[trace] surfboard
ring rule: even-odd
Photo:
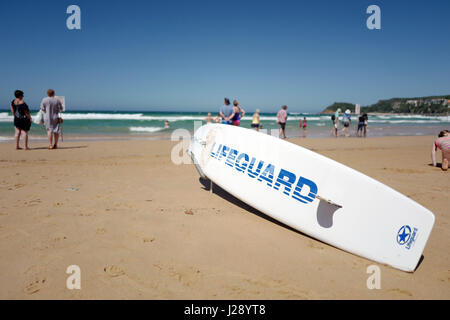
[[[387,186],[349,167],[302,147],[266,134],[239,127],[220,124],[208,124],[199,128],[193,136],[188,151],[200,175],[210,180],[237,198],[265,214],[303,233],[333,246],[365,258],[408,272],[414,271],[420,259],[433,227],[435,219],[433,213],[416,202]]]
[[[56,96],[55,98],[59,100],[62,106],[62,112],[65,112],[66,111],[65,96]]]

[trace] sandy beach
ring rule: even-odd
[[[434,212],[436,223],[424,253],[424,258],[415,273],[407,273],[381,265],[381,290],[368,290],[366,267],[375,263],[327,245],[277,223],[218,188],[212,195],[200,179],[193,165],[175,165],[169,160],[174,141],[82,141],[61,143],[61,149],[48,151],[45,143],[31,143],[32,151],[15,151],[11,142],[0,145],[0,299],[450,299],[450,221],[449,174],[431,166],[430,151],[434,136],[411,137],[298,139],[289,140],[358,170],[401,192]],[[67,290],[66,285],[66,268],[77,264],[81,269],[81,290]]]

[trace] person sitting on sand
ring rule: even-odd
[[[11,111],[14,117],[15,135],[15,140],[16,150],[23,149],[19,147],[21,133],[24,132],[24,146],[25,150],[29,150],[28,143],[28,132],[30,129],[32,123],[32,119],[30,114],[28,105],[23,101],[24,93],[20,90],[16,90],[14,94],[15,98],[11,103]]]
[[[260,118],[260,114],[259,116],[260,111],[261,110],[257,109],[256,110],[252,117],[252,122],[251,127],[255,129],[257,131],[259,131],[260,125],[261,127]]]
[[[213,122],[212,114],[210,113],[208,113],[207,118],[206,116],[205,120],[208,124]]]
[[[50,88],[47,92],[48,97],[47,97],[42,100],[40,108],[43,113],[44,123],[47,131],[49,143],[48,149],[57,149],[58,142],[61,122],[62,119],[59,117],[59,113],[62,112],[62,105],[60,101],[55,96],[55,91]]]
[[[433,166],[437,166],[436,159],[436,152],[439,148],[440,149],[442,153],[442,167],[441,165],[442,170],[447,171],[449,166],[450,158],[450,134],[448,130],[444,130],[439,133],[438,138],[433,144],[431,156],[432,156],[432,160]]]
[[[232,122],[233,117],[234,119],[235,113],[233,105],[232,107],[228,98],[224,98],[224,103],[221,107],[220,109],[220,113],[219,113],[222,119],[222,124],[227,124],[231,125],[233,123]]]
[[[244,117],[245,115],[245,110],[242,108],[237,100],[234,100],[233,105],[234,110],[235,114],[232,120],[232,125],[239,126],[240,126],[240,119]],[[242,116],[241,114],[242,112]]]

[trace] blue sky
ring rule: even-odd
[[[321,110],[335,101],[345,101],[367,105],[384,98],[450,94],[450,1],[366,1],[362,0],[330,1],[233,1],[135,1],[91,0],[24,1],[0,1],[0,36],[2,47],[0,51],[0,106],[8,107],[15,89],[22,89],[30,106],[36,109],[47,88],[54,88],[58,94],[66,96],[68,107],[72,109],[106,110],[213,111],[219,107],[224,97],[237,98],[248,109],[260,108],[264,111],[276,111],[280,105],[287,104],[290,111],[312,112]],[[66,7],[74,3],[81,7],[81,30],[67,30],[66,25]],[[366,25],[366,9],[371,3],[381,7],[381,30],[367,30]]]

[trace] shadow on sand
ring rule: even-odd
[[[47,150],[51,151],[55,150],[61,150],[78,149],[86,148],[89,146],[85,145],[83,146],[77,146],[63,147],[59,147],[56,149],[49,150],[48,147],[39,147],[31,148],[30,151],[37,150]]]
[[[225,200],[257,216],[273,223],[284,228],[303,236],[314,240],[324,244],[325,245],[335,248],[340,251],[351,254],[367,261],[368,262],[372,261],[358,256],[317,239],[311,237],[278,221],[254,208],[245,203],[232,195],[217,185],[215,183],[213,186],[213,193],[219,196]],[[318,210],[318,221],[324,228],[328,228],[332,226],[333,220],[333,215],[338,208],[331,206],[326,203],[321,201],[321,205],[319,207],[322,205],[321,210]],[[204,179],[200,177],[199,180],[202,186],[203,190],[210,191],[210,180]],[[415,269],[415,271],[418,269],[425,257],[422,255]],[[396,270],[395,268],[392,269]]]
[[[298,234],[302,235],[311,239],[313,238],[305,234],[282,223],[278,221],[256,209],[250,206],[244,202],[235,197],[217,185],[215,183],[213,186],[213,193],[241,208],[257,216],[289,230]],[[206,179],[199,177],[199,181],[202,185],[204,190],[210,191],[210,181]],[[315,239],[316,240],[322,242],[319,240]]]

